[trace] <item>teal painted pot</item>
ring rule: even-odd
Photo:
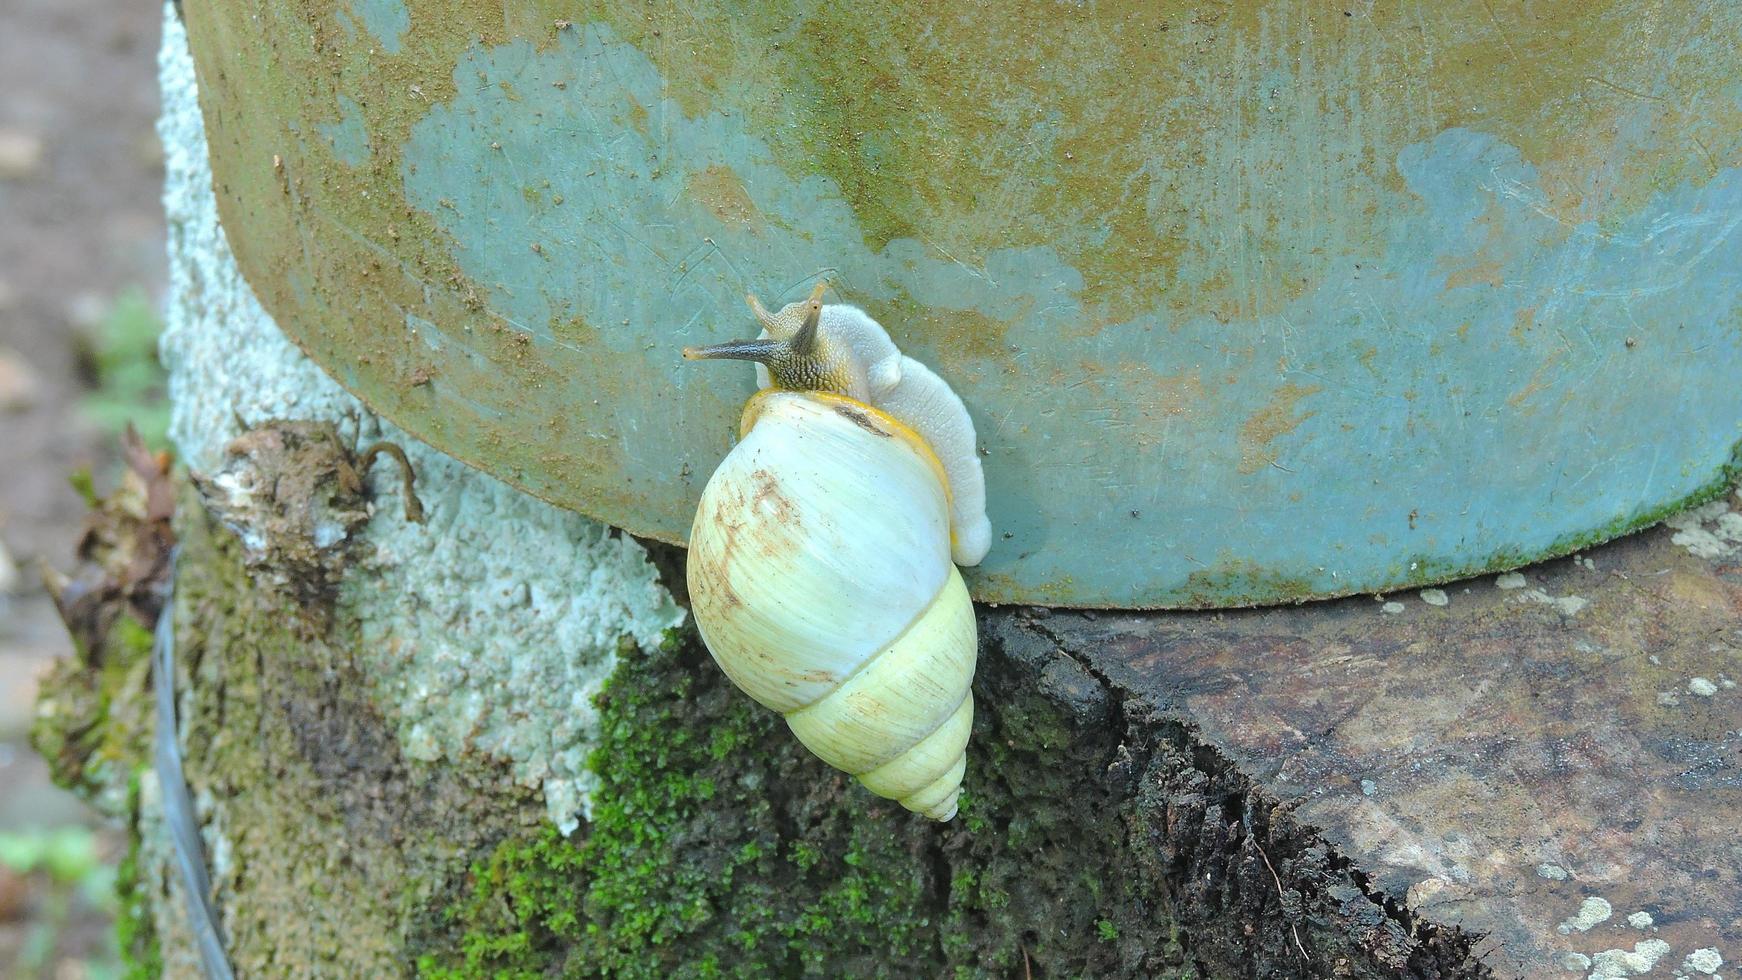
[[[969,585],[983,601],[1136,607],[1227,607],[1423,585],[1572,552],[1722,490],[1742,433],[1742,9],[1729,4],[1533,3],[1330,7],[1277,0],[1211,13],[1185,3],[756,5],[601,5],[261,0],[187,7],[225,225],[244,272],[282,328],[365,402],[425,440],[536,495],[652,538],[681,543],[705,478],[730,446],[751,372],[684,364],[679,348],[753,333],[743,295],[792,301],[821,277],[952,382],[977,420],[997,540]]]

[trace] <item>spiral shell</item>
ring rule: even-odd
[[[950,820],[956,812],[973,712],[970,686],[976,657],[976,627],[971,600],[952,558],[952,501],[947,471],[925,438],[886,412],[844,395],[767,389],[752,398],[742,415],[742,439],[714,473],[703,493],[691,534],[687,572],[693,613],[708,650],[733,682],[757,701],[782,713],[798,738],[824,761],[855,776],[870,790],[936,820]]]

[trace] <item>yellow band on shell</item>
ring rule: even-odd
[[[850,397],[829,392],[797,391],[770,387],[761,389],[746,402],[740,418],[740,440],[747,435],[767,409],[767,403],[773,398],[786,396],[810,399],[830,406],[846,407],[861,413],[890,435],[910,444],[930,466],[944,490],[946,503],[954,502],[947,474],[936,452],[916,430],[881,409]],[[953,525],[950,531],[954,539]]]

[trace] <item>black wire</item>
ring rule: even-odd
[[[179,746],[175,694],[174,637],[173,619],[175,571],[180,547],[171,550],[169,580],[164,592],[164,603],[154,632],[153,681],[157,712],[154,762],[161,793],[165,821],[170,831],[187,907],[188,917],[208,980],[233,980],[234,975],[223,946],[223,942],[212,903],[210,881],[203,844],[185,776]]]

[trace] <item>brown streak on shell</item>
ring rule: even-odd
[[[798,506],[786,493],[779,478],[768,469],[758,468],[750,474],[755,487],[752,501],[742,503],[753,503],[757,513],[768,515],[772,521],[790,533],[801,525]],[[764,536],[762,547],[764,552],[771,555],[778,554],[777,542]]]
[[[880,425],[877,420],[867,413],[849,404],[834,403],[831,407],[835,412],[871,434],[884,438],[893,438],[893,433]]]

